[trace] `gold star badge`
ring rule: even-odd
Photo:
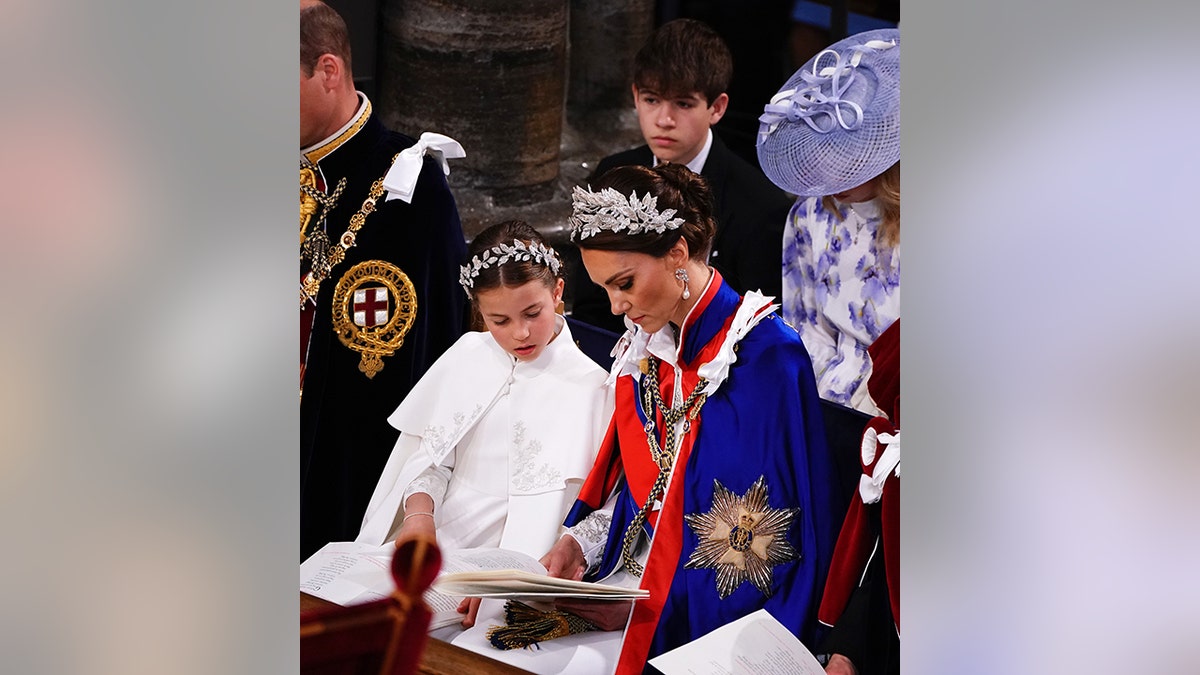
[[[768,508],[765,476],[761,476],[740,498],[714,479],[712,507],[707,513],[685,514],[685,520],[701,540],[685,564],[685,569],[712,568],[717,571],[716,580],[719,597],[723,600],[745,581],[750,580],[765,596],[770,596],[774,566],[800,557],[798,552],[786,539],[786,534],[800,508],[776,509]]]

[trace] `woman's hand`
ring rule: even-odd
[[[548,569],[548,575],[552,577],[576,580],[581,580],[587,568],[586,560],[579,544],[574,538],[568,535],[563,535],[539,562]]]
[[[840,654],[833,654],[829,660],[825,667],[825,672],[837,675],[858,675],[858,671],[850,660],[846,657]]]
[[[456,611],[461,614],[466,614],[461,623],[464,629],[472,627],[475,623],[481,598],[475,597],[463,598]]]
[[[624,629],[633,605],[633,601],[587,600],[581,599],[560,599],[555,601],[555,607],[560,610],[572,613],[592,623],[601,630],[608,631]]]

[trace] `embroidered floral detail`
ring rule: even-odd
[[[481,415],[483,405],[477,405],[471,413],[457,412],[452,415],[453,424],[448,432],[443,425],[429,425],[422,432],[423,444],[435,461],[440,461],[450,449],[450,444],[460,438],[466,426]]]
[[[513,431],[513,444],[514,450],[512,476],[512,484],[515,489],[523,492],[562,484],[563,480],[560,471],[546,462],[538,464],[537,460],[542,452],[542,443],[536,439],[526,440],[526,430],[523,422],[516,422]]]
[[[581,540],[585,551],[601,551],[606,543],[611,528],[612,518],[611,513],[603,511],[593,511],[577,524],[568,528],[572,535]],[[588,568],[587,573],[591,574],[598,570],[603,561],[603,556],[595,555]]]
[[[783,271],[782,315],[799,333],[811,358],[820,397],[847,405],[863,399],[866,378],[870,371],[870,360],[865,350],[856,347],[869,345],[899,316],[899,285],[900,267],[899,248],[885,245],[876,240],[882,218],[842,206],[837,212],[825,208],[821,199],[813,198],[796,202],[785,223]]]
[[[403,494],[402,503],[407,502],[407,498],[413,494],[418,493],[424,493],[434,498],[437,503],[446,491],[447,485],[433,470],[428,470],[418,475],[409,485]]]
[[[611,514],[603,511],[594,511],[589,514],[579,523],[570,529],[573,534],[591,543],[602,544],[606,542],[611,528]]]

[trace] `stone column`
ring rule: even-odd
[[[634,56],[648,38],[654,27],[654,0],[572,0],[570,23],[570,58],[567,115],[568,123],[581,131],[597,126],[608,128],[615,123],[614,117],[633,108],[631,89]]]
[[[453,162],[450,179],[452,186],[482,193],[499,206],[531,204],[551,199],[558,174],[565,88],[568,0],[383,0],[378,103],[386,125],[415,137],[423,131],[436,131],[455,138],[463,145],[468,157]]]

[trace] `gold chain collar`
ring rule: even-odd
[[[302,281],[300,296],[300,306],[302,309],[306,302],[317,295],[321,283],[328,275],[331,270],[345,258],[346,251],[356,245],[356,235],[365,222],[366,217],[375,211],[378,198],[384,194],[383,179],[382,177],[373,182],[368,195],[360,208],[351,218],[347,230],[339,237],[338,246],[331,248],[321,260],[314,259],[312,268]],[[393,164],[399,156],[398,152],[393,158]]]
[[[646,413],[647,421],[644,428],[651,456],[659,468],[659,472],[646,500],[625,531],[621,555],[624,564],[631,574],[640,577],[644,570],[634,557],[634,548],[639,534],[655,501],[663,494],[676,456],[681,438],[676,436],[674,424],[684,419],[683,435],[687,434],[708,396],[702,392],[707,385],[707,379],[701,378],[682,404],[677,407],[668,407],[662,399],[659,389],[658,369],[659,359],[651,356],[646,359],[645,380],[643,387],[643,408]],[[655,431],[655,410],[662,410],[665,448],[659,446]]]

